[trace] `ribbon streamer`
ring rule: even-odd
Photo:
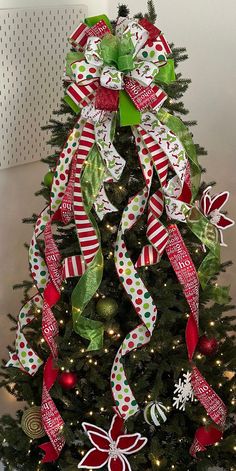
[[[225,425],[227,409],[225,405],[221,399],[209,385],[203,377],[192,361],[199,338],[199,282],[197,273],[193,262],[176,225],[172,225],[168,227],[169,233],[169,242],[166,248],[167,254],[178,279],[183,288],[183,291],[190,308],[190,314],[186,328],[186,341],[189,359],[191,363],[192,371],[191,380],[195,396],[201,403],[212,420],[223,430]],[[214,444],[215,428],[211,427],[212,434],[208,429],[208,438],[211,437],[211,444]],[[196,442],[190,447],[190,452],[194,457],[196,454]],[[208,445],[208,441],[205,443],[202,436],[201,446]],[[197,431],[196,436],[201,432]]]
[[[123,213],[118,233],[115,251],[115,262],[118,275],[123,286],[131,300],[135,310],[142,323],[126,336],[119,349],[114,361],[111,374],[111,381],[112,391],[117,408],[121,416],[126,419],[137,412],[139,407],[127,380],[124,369],[123,362],[123,358],[134,349],[141,347],[149,342],[156,322],[157,309],[150,294],[143,283],[129,256],[124,239],[124,234],[125,230],[130,230],[144,211],[148,199],[153,173],[153,168],[151,160],[147,158],[143,152],[139,153],[140,165],[142,169],[146,185],[141,191],[130,200]]]

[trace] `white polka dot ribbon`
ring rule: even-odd
[[[122,284],[128,295],[141,322],[135,329],[126,336],[115,358],[111,374],[111,379],[112,391],[115,403],[120,413],[125,419],[136,413],[139,407],[127,380],[123,364],[123,358],[134,349],[141,347],[149,342],[155,325],[157,309],[150,294],[143,283],[130,258],[124,239],[124,232],[131,229],[138,219],[143,213],[147,203],[153,175],[153,166],[151,160],[147,155],[140,153],[140,163],[143,173],[146,185],[139,193],[130,200],[123,213],[116,244],[115,253],[115,262],[118,275]]]
[[[18,320],[15,344],[16,348],[15,352],[10,353],[10,359],[5,367],[15,367],[23,370],[33,376],[42,364],[42,361],[30,346],[27,341],[23,333],[23,329],[32,322],[35,317],[33,311],[37,310],[41,311],[43,307],[43,300],[42,296],[48,280],[48,270],[44,258],[41,254],[40,248],[38,244],[38,239],[43,233],[47,224],[50,220],[50,206],[47,206],[40,214],[36,222],[34,231],[29,250],[29,259],[31,274],[38,292],[23,306],[19,313]],[[66,188],[72,157],[77,147],[80,134],[80,127],[84,124],[78,121],[70,134],[62,151],[59,157],[54,176],[51,192],[51,210],[52,214],[56,212],[60,205]]]

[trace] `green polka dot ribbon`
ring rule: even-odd
[[[70,133],[61,153],[55,169],[50,198],[50,205],[45,208],[40,214],[36,223],[29,250],[29,260],[31,273],[37,292],[22,308],[19,314],[17,328],[15,344],[16,350],[10,354],[10,359],[6,365],[8,367],[14,367],[19,368],[33,376],[42,364],[42,361],[39,357],[29,345],[23,332],[24,328],[30,325],[36,314],[41,313],[43,306],[43,294],[49,278],[47,266],[40,246],[38,240],[40,236],[44,233],[46,226],[60,206],[65,192],[69,174],[69,170],[72,158],[76,150],[81,131],[84,121],[79,119],[71,133]]]
[[[148,200],[153,174],[153,165],[149,156],[145,153],[139,153],[140,163],[145,181],[145,187],[130,200],[123,213],[118,233],[115,250],[115,262],[118,275],[123,286],[128,295],[141,322],[135,329],[126,336],[116,355],[112,369],[111,376],[111,383],[114,400],[119,412],[125,419],[136,413],[139,407],[126,377],[123,360],[126,355],[135,349],[143,346],[149,342],[156,322],[157,309],[150,294],[145,286],[132,261],[128,252],[124,239],[124,234],[126,230],[130,230],[144,211]]]

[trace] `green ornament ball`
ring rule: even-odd
[[[48,171],[44,177],[44,181],[43,179],[45,186],[47,186],[49,189],[51,186],[53,181],[54,173],[55,172],[49,171],[49,173]]]
[[[106,297],[99,300],[96,305],[96,310],[98,314],[102,319],[107,320],[114,318],[118,311],[118,305],[115,299],[114,299],[110,297]]]

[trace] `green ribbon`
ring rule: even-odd
[[[229,294],[230,290],[230,286],[212,286],[208,288],[209,294],[211,297],[215,302],[216,303],[222,305],[228,304],[230,300],[230,296]]]
[[[108,17],[104,14],[96,16],[86,18],[85,20],[85,24],[89,27],[93,27],[95,25],[100,21],[103,20],[111,31],[112,31],[112,26],[110,21]]]
[[[123,90],[121,90],[119,96],[119,105],[120,121],[120,125],[123,126],[128,126],[139,125],[141,122],[141,115],[140,111],[136,108],[133,102],[126,92]]]
[[[168,63],[164,66],[160,67],[159,71],[155,78],[155,82],[158,82],[163,83],[168,85],[175,81],[176,80],[175,69],[174,60],[172,59],[168,59],[167,62]]]
[[[208,248],[209,252],[202,262],[198,270],[199,280],[204,290],[211,277],[219,270],[220,264],[220,247],[218,239],[218,231],[202,213],[194,206],[189,210],[189,208],[186,204],[186,218],[187,224],[192,232],[201,240],[202,244]],[[193,204],[199,191],[199,189],[201,178],[201,172],[196,152],[196,149],[189,131],[182,121],[161,108],[158,113],[157,116],[160,121],[168,126],[178,137],[184,147],[189,159],[191,170],[192,200],[192,204]]]
[[[119,38],[111,34],[107,34],[101,39],[100,50],[101,56],[105,64],[111,66],[115,66],[119,70],[126,73],[133,70],[134,66],[133,55],[135,49],[131,38],[123,38],[119,39]]]
[[[104,330],[103,325],[101,322],[85,317],[83,314],[85,308],[96,292],[102,280],[103,272],[103,256],[100,248],[92,261],[88,266],[84,274],[82,275],[72,293],[72,307],[73,325],[75,332],[90,342],[87,349],[89,351],[102,349]],[[96,145],[92,149],[88,157],[86,165],[82,176],[81,183],[85,209],[98,235],[99,231],[96,222],[90,212],[97,195],[99,191],[105,175],[105,168]]]
[[[218,230],[196,207],[192,207],[189,212],[187,216],[187,224],[191,230],[201,241],[209,250],[207,255],[202,262],[198,270],[198,274],[200,283],[203,289],[205,289],[210,278],[218,272],[220,267],[220,246],[218,238]]]
[[[192,198],[192,201],[194,201],[198,193],[201,179],[201,170],[199,165],[195,146],[192,139],[191,135],[188,129],[180,119],[172,115],[166,111],[162,109],[160,109],[157,115],[158,119],[169,127],[178,137],[186,151],[187,155],[188,155],[191,169]]]

